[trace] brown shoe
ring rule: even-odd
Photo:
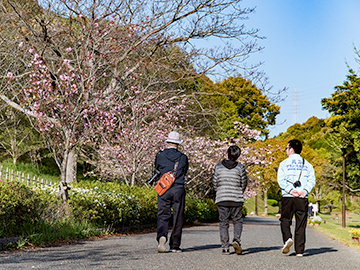
[[[242,250],[241,246],[238,242],[234,241],[232,244],[233,248],[235,249],[235,253],[239,255],[242,254]]]

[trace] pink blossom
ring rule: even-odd
[[[65,50],[68,52],[69,52],[73,49],[70,47]]]
[[[20,42],[19,47],[23,47],[23,42]]]
[[[7,77],[11,78],[15,78],[14,77],[13,73],[9,72],[7,73]]]

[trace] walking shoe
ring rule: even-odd
[[[165,253],[166,250],[165,245],[166,241],[166,237],[165,236],[161,236],[163,237],[160,237],[158,245],[158,252],[161,253]]]
[[[229,249],[224,248],[223,250],[222,248],[222,255],[230,255]]]
[[[175,253],[181,253],[182,252],[181,248],[172,248],[168,251]]]
[[[303,254],[299,253],[300,254],[296,254],[297,257],[303,257]]]
[[[285,243],[282,250],[282,253],[285,254],[289,253],[290,249],[293,244],[293,241],[290,237]]]
[[[242,250],[241,246],[238,242],[234,241],[232,244],[233,248],[235,249],[235,253],[239,255],[242,254]]]

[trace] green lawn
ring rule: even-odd
[[[255,197],[253,197],[245,201],[245,204],[244,204],[248,212],[248,214],[249,216],[251,212],[255,212]],[[264,209],[265,209],[264,205],[264,201],[262,200],[260,196],[258,198],[258,215],[261,216],[264,214]],[[275,217],[279,210],[279,207],[277,206],[273,207],[273,206],[268,205],[268,216],[271,216]]]
[[[352,240],[351,236],[349,232],[352,228],[360,228],[360,215],[352,213],[349,214],[350,218],[346,220],[346,228],[342,228],[342,219],[339,217],[337,221],[335,218],[331,217],[330,213],[324,213],[319,215],[323,220],[320,226],[314,226],[313,228],[325,234],[333,239],[335,239],[342,243],[352,247],[360,251],[360,244]]]

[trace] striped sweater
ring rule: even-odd
[[[235,202],[244,202],[243,194],[246,188],[248,179],[246,173],[244,166],[242,164],[238,163],[236,167],[229,169],[224,166],[222,162],[215,165],[213,176],[213,182],[214,188],[216,192],[216,197],[215,202],[216,204],[220,202],[228,201]]]

